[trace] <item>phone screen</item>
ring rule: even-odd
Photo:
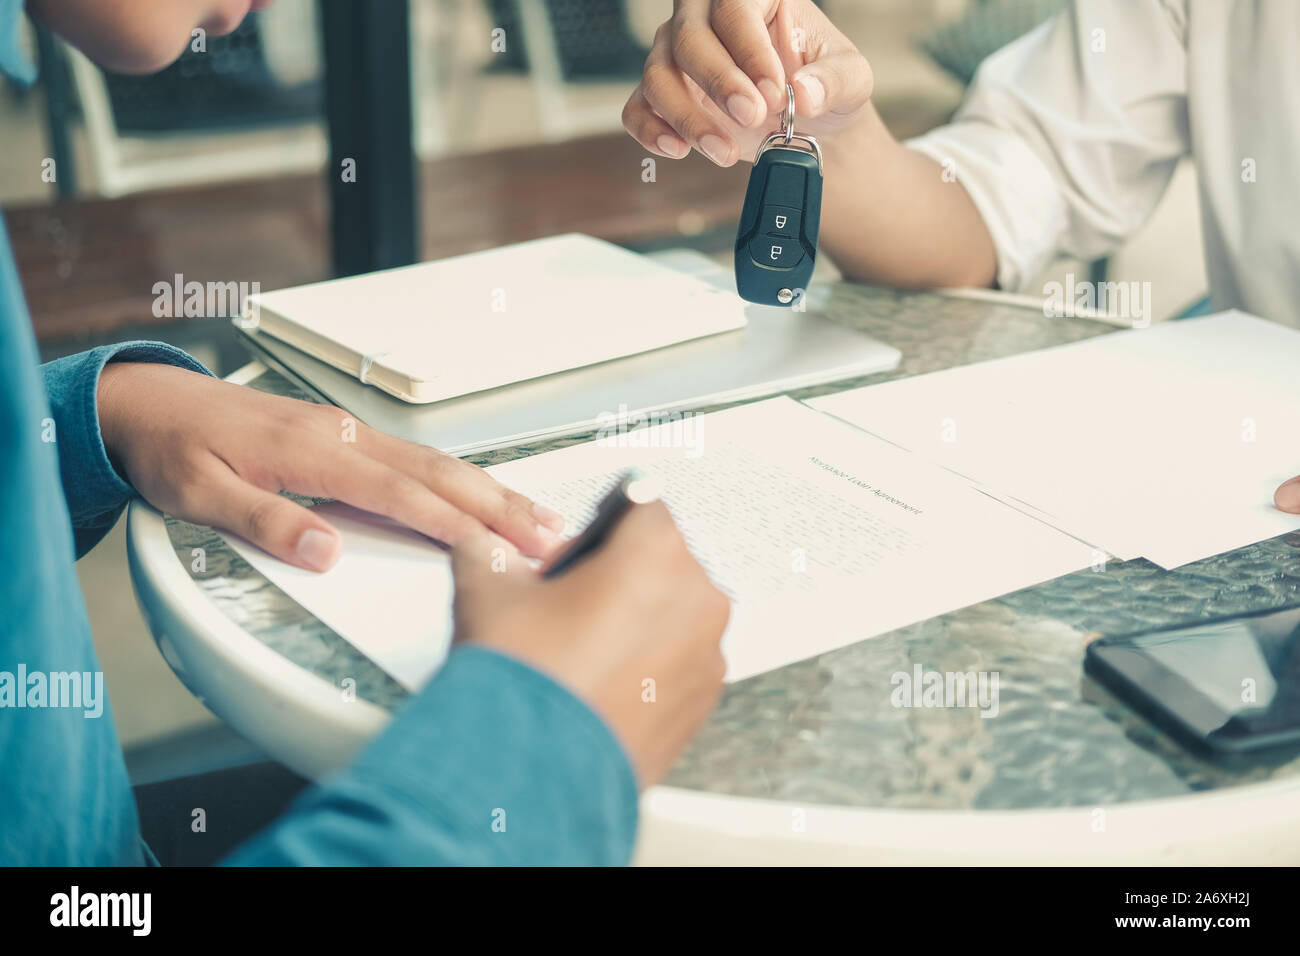
[[[1121,696],[1142,698],[1138,702],[1153,705],[1200,738],[1232,738],[1241,746],[1250,737],[1290,738],[1290,731],[1300,731],[1300,607],[1283,611],[1137,635],[1104,638],[1089,649],[1090,665],[1103,664],[1097,676],[1107,683],[1121,683]]]

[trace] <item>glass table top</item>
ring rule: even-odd
[[[664,783],[680,787],[750,797],[877,808],[992,809],[1097,806],[1232,786],[1300,772],[1300,755],[1231,765],[1211,762],[1184,750],[1082,674],[1082,655],[1087,634],[1151,628],[1300,603],[1300,538],[1297,532],[1166,572],[1144,560],[1110,562],[730,685],[710,720]],[[904,359],[896,371],[790,392],[801,398],[1089,338],[1114,329],[1086,319],[1044,317],[1041,311],[993,301],[890,291],[848,283],[831,283],[809,293],[808,307],[901,349]],[[334,684],[353,679],[358,696],[387,708],[399,707],[407,694],[396,682],[237,557],[212,530],[166,519],[177,556],[189,567],[191,548],[206,549],[206,570],[192,576],[224,614],[270,648]],[[893,674],[922,671],[998,673],[997,716],[982,717],[979,708],[895,707]],[[469,459],[484,466],[594,438],[594,432],[502,450]],[[251,382],[252,387],[284,394],[299,394],[288,380],[270,370]]]

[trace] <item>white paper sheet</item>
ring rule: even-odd
[[[728,680],[738,680],[1084,567],[1092,560],[1091,548],[994,500],[943,470],[841,422],[784,398],[697,417],[688,424],[668,423],[615,440],[583,444],[492,468],[495,477],[567,515],[570,533],[584,525],[600,497],[622,470],[634,464],[659,480],[666,500],[695,555],[733,600],[733,614],[723,645]],[[314,578],[263,555],[241,551],[261,572],[404,683],[414,687],[432,670],[446,645],[447,566],[431,543],[418,565],[411,558],[422,546],[407,532],[350,521],[344,526],[345,558],[332,572]],[[374,608],[373,593],[382,586],[383,608]],[[359,600],[370,607],[362,612],[351,606]]]
[[[346,639],[409,690],[421,686],[441,663],[450,645],[453,586],[449,554],[426,537],[385,518],[335,502],[319,505],[317,511],[339,530],[344,540],[344,552],[337,566],[323,575],[284,563],[233,534],[223,535],[234,550],[268,579],[342,637]]]
[[[818,398],[809,403],[976,481],[1006,499],[1027,502],[1062,528],[1121,557],[1143,556],[1168,569],[1299,528],[1300,518],[1276,511],[1271,498],[1277,485],[1300,472],[1300,332],[1235,312],[1107,335],[1092,340]]]

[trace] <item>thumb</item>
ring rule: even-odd
[[[1300,514],[1300,475],[1288,480],[1278,487],[1275,493],[1274,503],[1279,510],[1290,513]]]
[[[342,556],[343,542],[337,530],[311,510],[287,498],[249,484],[232,472],[216,477],[217,483],[208,497],[210,505],[204,514],[193,519],[234,532],[279,559],[297,567],[319,572],[329,571]]]
[[[801,117],[813,118],[829,114],[851,114],[864,107],[873,92],[874,80],[870,66],[864,57],[855,50],[830,54],[800,67],[791,80],[795,90],[797,114]]]

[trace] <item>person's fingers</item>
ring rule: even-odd
[[[764,95],[738,65],[716,31],[721,27],[737,35],[737,26],[745,21],[761,21],[758,12],[748,0],[729,0],[723,3],[714,2],[708,10],[698,6],[683,7],[672,22],[671,57],[677,68],[692,79],[714,104],[742,127],[753,127],[766,116],[768,109]],[[760,30],[762,42],[771,47],[765,30]],[[742,28],[738,34],[741,41],[746,39]]]
[[[667,158],[680,159],[687,155],[691,148],[666,122],[652,110],[639,84],[633,92],[623,110],[622,121],[626,130],[646,149]]]
[[[788,83],[795,72],[810,59],[808,39],[809,33],[801,18],[797,17],[791,5],[779,1],[774,10],[765,18],[770,43],[776,54]],[[784,87],[782,89],[780,106],[783,110],[786,104]]]
[[[243,475],[267,491],[283,488],[312,496],[331,497],[391,518],[447,544],[455,544],[464,534],[490,526],[532,556],[546,556],[560,541],[557,531],[563,528],[563,517],[502,486],[478,467],[428,447],[398,439],[356,421],[338,409],[317,406],[296,410],[299,424],[286,435],[296,450],[283,456],[284,463],[271,474]]]
[[[416,478],[354,449],[344,455],[322,454],[318,446],[310,472],[293,470],[280,478],[286,489],[314,496],[333,498],[367,511],[388,517],[447,545],[454,545],[468,535],[487,531],[484,523],[441,497]],[[293,455],[296,462],[305,460],[303,455]]]
[[[680,555],[672,553],[678,545],[683,553],[685,546],[665,506],[660,502],[635,505],[623,516],[596,550],[580,559],[558,577],[554,582],[579,594],[622,595],[620,605],[636,594],[652,594],[657,584],[677,580],[673,568]],[[647,577],[642,571],[646,566],[658,569],[655,574]],[[543,566],[543,570],[561,555],[562,550]]]
[[[781,59],[775,49],[765,20],[767,4],[760,4],[752,0],[715,0],[710,10],[709,21],[712,30],[738,69],[746,75],[762,97],[767,114],[781,111],[786,105],[785,87],[786,75]]]
[[[257,487],[245,481],[215,458],[210,467],[204,469],[187,493],[178,510],[186,519],[236,533],[281,560],[298,567],[319,572],[327,571],[337,563],[342,554],[342,539],[333,527],[310,509],[302,506],[281,495]]]
[[[433,448],[404,441],[370,428],[358,434],[360,448],[396,470],[416,479],[435,495],[503,536],[531,556],[544,557],[552,553],[562,540],[559,536],[564,527],[564,518],[556,512],[503,485],[479,467]]]
[[[1275,492],[1274,503],[1279,510],[1290,513],[1300,514],[1300,475],[1283,483]]]
[[[862,108],[871,97],[874,82],[872,72],[865,58],[853,50],[821,57],[803,66],[794,74],[792,82],[795,92],[797,113],[802,117],[814,118],[827,113],[850,114]]]
[[[667,555],[677,552],[685,552],[686,547],[666,505],[661,501],[633,505],[612,530],[601,548],[605,555],[602,565],[612,573],[622,574],[625,566],[653,565]]]
[[[675,594],[674,601],[679,608],[691,607],[690,615],[696,624],[703,619],[716,626],[719,637],[730,613],[730,602],[713,584],[705,571],[691,553],[667,506],[661,501],[634,505],[615,527],[599,551],[599,560],[583,561],[566,574],[591,578],[584,586],[612,592],[630,578],[641,581],[643,594],[652,604],[664,597],[658,590],[659,585],[687,590]],[[641,571],[646,567],[660,568],[660,573],[648,580]]]
[[[721,661],[718,645],[730,617],[730,600],[711,580],[708,574],[691,553],[667,506],[661,501],[634,506],[616,526],[602,548],[601,561],[582,562],[572,573],[586,572],[593,579],[582,586],[614,591],[619,579],[640,575],[646,566],[660,569],[658,577],[649,583],[648,600],[650,605],[660,607],[666,596],[652,585],[661,582],[672,589],[670,617],[675,613],[684,614],[683,620],[675,622],[683,633],[693,633],[706,637],[711,648],[710,658],[715,664]],[[609,575],[608,580],[599,580],[600,575]]]
[[[719,640],[730,616],[730,600],[713,582],[707,572],[690,551],[685,538],[676,524],[667,506],[661,500],[635,506],[614,530],[607,543],[611,565],[638,568],[649,562],[662,562],[665,567],[685,567],[685,579],[698,588],[699,603],[690,616],[697,623],[705,623],[704,631]]]
[[[692,86],[690,81],[672,61],[664,35],[665,28],[661,27],[660,34],[647,59],[642,82],[642,93],[652,110],[670,126],[677,136],[697,149],[717,165],[727,167],[737,162],[739,150],[734,139],[725,128],[722,112]]]

